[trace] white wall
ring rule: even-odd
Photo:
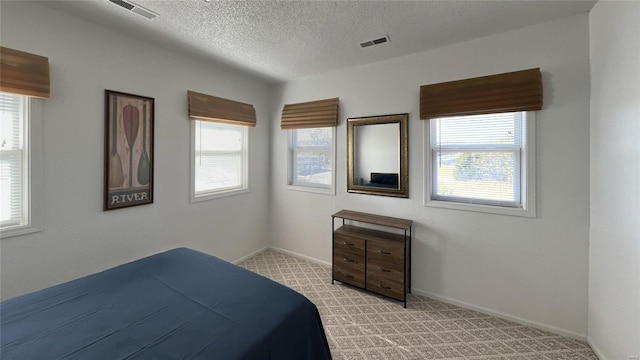
[[[638,39],[640,32],[640,2],[621,2],[599,1],[590,13],[590,41],[592,86],[591,94],[591,206],[590,254],[589,263],[589,341],[602,359],[625,359],[629,356],[640,356],[640,43]]]
[[[414,220],[413,267],[413,288],[416,293],[428,294],[534,324],[579,338],[585,338],[587,329],[587,292],[589,209],[589,59],[588,16],[584,14],[557,21],[386,61],[300,79],[274,88],[272,114],[272,163],[271,236],[274,246],[327,262],[331,261],[331,214],[341,209],[364,211]],[[419,120],[419,85],[532,68],[540,67],[543,74],[545,106],[537,115],[537,155],[538,215],[536,219],[423,207],[423,121]],[[346,118],[410,112],[409,140],[410,154],[410,199],[404,199],[346,193]],[[337,195],[331,196],[286,190],[286,132],[279,129],[278,121],[283,104],[330,98],[340,97],[340,124],[337,130]]]
[[[43,115],[44,175],[44,232],[1,240],[1,295],[4,299],[84,275],[176,246],[188,246],[232,261],[268,245],[264,232],[267,227],[269,107],[268,87],[261,82],[222,66],[208,65],[124,36],[33,3],[3,1],[1,5],[1,41],[4,46],[49,57],[51,77],[51,99],[40,101]],[[194,204],[189,204],[189,121],[187,117],[187,89],[255,104],[259,126],[249,130],[251,193]],[[102,212],[103,177],[104,89],[121,91],[155,98],[155,204]]]

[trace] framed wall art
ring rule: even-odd
[[[104,200],[103,210],[108,210],[153,203],[154,125],[154,99],[142,96],[123,93],[109,90],[105,90],[105,147]]]

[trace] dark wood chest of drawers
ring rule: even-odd
[[[393,218],[357,212],[343,210],[331,216],[334,222],[336,218],[341,218],[343,225],[333,231],[333,243],[332,282],[335,280],[404,302],[406,308],[406,293],[410,293],[411,243],[411,220]],[[404,230],[404,234],[393,233],[347,224],[346,221],[372,224],[382,226],[387,226]]]

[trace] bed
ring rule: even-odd
[[[4,360],[21,359],[332,359],[317,307],[306,298],[293,290],[261,276],[210,255],[182,247],[148,257],[66,283],[4,301],[0,305],[1,324],[0,335],[0,357]]]

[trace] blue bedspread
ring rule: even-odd
[[[317,308],[302,295],[280,284],[212,256],[184,248],[179,248],[152,256],[66,283],[5,301],[1,303],[0,358],[4,360],[18,359],[332,359]]]

